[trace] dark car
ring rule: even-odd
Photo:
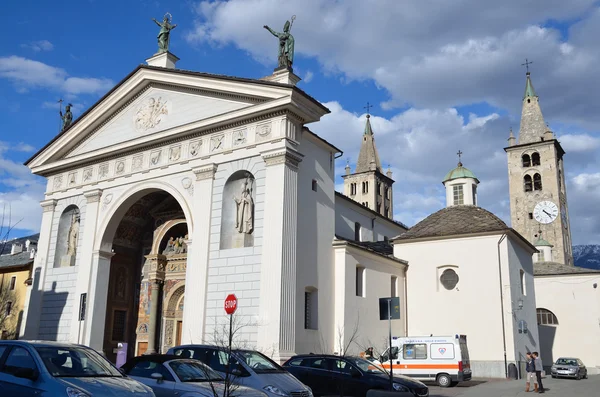
[[[390,385],[389,374],[368,361],[358,357],[343,357],[332,355],[321,355],[309,354],[294,356],[282,365],[302,382],[311,388],[315,396],[332,395],[339,395],[361,397],[366,396],[367,392],[371,389],[404,392],[409,392],[418,397],[429,397],[429,391],[427,386],[421,382],[401,375],[393,375],[393,385]]]
[[[583,378],[586,379],[588,375],[587,374],[587,369],[581,360],[577,358],[559,358],[554,364],[551,368],[551,374],[552,378],[561,377],[565,377],[574,378],[578,380]]]

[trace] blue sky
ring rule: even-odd
[[[430,0],[349,0],[344,2],[320,0],[145,1],[71,1],[51,2],[7,0],[2,9],[11,39],[3,43],[0,57],[0,205],[11,205],[14,219],[23,219],[12,236],[35,232],[42,213],[37,202],[43,198],[44,181],[31,175],[21,164],[58,132],[57,99],[73,102],[75,118],[155,51],[157,27],[151,20],[169,11],[178,27],[172,33],[171,51],[181,58],[176,67],[197,71],[256,78],[270,74],[275,64],[277,41],[261,27],[266,24],[279,31],[290,15],[297,15],[292,31],[296,38],[295,72],[304,79],[298,85],[333,111],[319,123],[309,127],[345,151],[342,161],[337,162],[339,176],[347,158],[352,165],[357,157],[367,101],[374,105],[372,121],[383,164],[391,164],[395,179],[395,217],[410,226],[444,205],[442,176],[456,164],[456,150],[465,151],[464,162],[480,179],[481,204],[509,222],[506,158],[503,150],[510,127],[518,131],[525,70],[521,65],[526,57],[533,60],[532,74],[546,120],[565,146],[571,220],[575,243],[600,243],[600,214],[588,206],[600,198],[598,111],[598,38],[600,17],[596,1],[587,0],[506,1],[499,4],[477,0],[443,4]]]

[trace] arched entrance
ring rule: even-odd
[[[160,352],[166,337],[162,319],[163,309],[169,303],[165,299],[167,294],[172,295],[172,286],[185,279],[187,251],[188,227],[183,209],[176,198],[162,189],[144,192],[139,192],[121,205],[107,225],[107,232],[114,230],[112,239],[110,268],[106,301],[106,312],[103,349],[108,359],[115,362],[118,343],[127,343],[128,350],[127,356],[132,357],[136,354]],[[106,235],[102,245],[106,248],[110,241]]]

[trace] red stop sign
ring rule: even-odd
[[[229,294],[226,298],[224,303],[224,307],[227,314],[231,315],[236,311],[238,302],[236,297],[235,294]]]

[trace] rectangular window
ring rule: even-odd
[[[398,295],[398,284],[397,286],[398,278],[395,276],[391,276],[391,297],[397,297]]]
[[[11,303],[10,301],[6,303],[6,316],[10,316],[10,315],[12,311],[12,301]]]
[[[9,289],[9,290],[13,290],[15,289],[16,281],[16,276],[12,276],[10,280]]]
[[[460,205],[464,204],[464,198],[463,185],[457,185],[453,186],[453,199],[454,205]]]
[[[315,288],[311,290],[305,291],[305,320],[304,329],[318,330],[318,292]]]
[[[356,270],[356,296],[361,297],[365,297],[365,268],[363,267],[357,267]]]
[[[522,295],[526,295],[525,282],[525,273],[521,268],[520,273],[520,281],[521,293]]]
[[[431,359],[454,359],[455,353],[454,344],[450,343],[432,343],[430,346],[430,355]]]
[[[529,212],[531,213],[528,213],[528,215],[529,219],[533,219],[533,213]]]
[[[403,349],[403,359],[427,359],[427,344],[404,344]]]
[[[476,189],[476,185],[472,185],[472,191],[473,205],[477,206],[477,200]]]
[[[317,190],[317,180],[313,179],[312,182],[312,190],[316,192]]]
[[[112,341],[125,341],[126,323],[127,311],[123,310],[115,310],[113,314],[113,318]]]

